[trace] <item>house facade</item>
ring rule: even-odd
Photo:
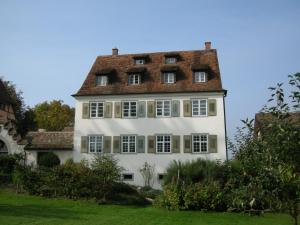
[[[83,84],[77,93],[73,95],[76,100],[75,111],[74,145],[73,156],[74,161],[88,160],[90,163],[95,154],[111,154],[119,160],[119,165],[123,167],[123,180],[134,185],[144,185],[144,181],[140,170],[146,162],[154,168],[153,186],[160,188],[162,178],[169,163],[175,160],[185,161],[199,158],[224,161],[227,157],[226,146],[225,101],[226,91],[222,87],[216,49],[211,49],[211,43],[206,41],[204,50],[150,53],[119,55],[117,49],[113,49],[112,55],[97,57]]]

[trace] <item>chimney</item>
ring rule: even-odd
[[[112,55],[118,55],[118,48],[113,48],[112,51]]]
[[[211,48],[211,42],[205,42],[205,50],[210,50]]]

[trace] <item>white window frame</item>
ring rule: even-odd
[[[89,135],[88,138],[88,147],[89,153],[102,153],[103,151],[103,135]],[[92,151],[92,146],[95,149],[93,150]]]
[[[160,134],[156,135],[156,153],[166,154],[171,153],[172,153],[172,135],[168,134]],[[159,149],[159,144],[162,144],[162,151],[158,151]],[[166,151],[166,144],[169,144],[169,151]],[[161,138],[162,136],[162,140],[158,140],[160,136]],[[169,137],[169,140],[166,140],[166,137]]]
[[[165,64],[176,64],[177,62],[177,58],[175,57],[166,57],[165,60]]]
[[[208,153],[209,140],[208,139],[208,134],[200,133],[202,134],[192,134],[192,152],[195,153]],[[195,145],[196,143],[199,144],[199,151],[197,150],[196,152],[195,148]],[[202,140],[202,137],[205,137],[206,139],[207,140]],[[196,137],[198,137],[198,140],[195,140]],[[204,149],[203,151],[205,145],[206,147],[205,151]]]
[[[99,86],[107,86],[108,80],[108,76],[102,75],[97,75],[96,78],[96,85]],[[99,81],[101,82],[98,82]]]
[[[138,105],[137,101],[123,101],[122,104],[122,117],[125,118],[137,118],[137,111],[138,113],[137,109]],[[125,116],[125,110],[126,112],[125,105],[126,104],[128,103],[128,106],[129,104],[127,111],[128,109],[128,116]],[[132,110],[133,106],[133,103],[135,103],[135,116],[132,116],[133,108]]]
[[[205,83],[207,80],[207,76],[206,72],[199,71],[195,71],[194,74],[194,82],[197,83]]]
[[[140,84],[140,74],[129,74],[128,77],[128,85],[136,85]]]
[[[173,72],[164,72],[163,75],[163,83],[168,84],[174,84],[175,82],[175,73]]]
[[[144,65],[145,63],[145,59],[134,59],[134,63],[137,65]]]
[[[122,153],[128,154],[132,153],[136,153],[137,145],[137,135],[121,135],[121,147]],[[134,144],[134,151],[131,151],[131,144]],[[127,151],[124,151],[124,144],[128,145],[127,146]],[[130,139],[134,138],[134,140],[133,141]],[[126,139],[128,140],[125,140]]]
[[[90,118],[104,118],[104,102],[100,102],[100,101],[98,102],[94,101],[89,103],[90,109]],[[100,115],[102,114],[102,116]],[[101,112],[102,110],[102,113]]]
[[[172,101],[170,100],[156,100],[156,117],[171,117],[172,114],[171,109],[172,111]],[[169,103],[169,109],[167,109],[166,103]],[[168,112],[169,110],[169,114],[166,114],[166,112]],[[161,115],[159,115],[159,112],[161,112]]]
[[[207,116],[208,106],[207,99],[191,99],[192,109],[192,116],[195,117],[203,117]],[[205,106],[203,108],[203,102],[205,102]],[[203,110],[205,110],[205,113],[203,113]]]

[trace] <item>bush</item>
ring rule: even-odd
[[[173,161],[168,167],[166,171],[166,175],[164,179],[164,184],[177,183],[183,183],[188,185],[189,184],[201,182],[205,180],[213,180],[217,177],[220,172],[220,166],[217,162],[213,161],[206,160],[200,159],[196,159],[198,160],[188,161],[183,163],[179,161]]]
[[[217,211],[222,211],[226,210],[226,206],[224,193],[222,192],[221,187],[219,183],[215,181],[209,181],[206,183],[201,183],[193,184],[188,187],[187,188],[184,197],[185,208],[188,209],[210,211],[212,210]]]
[[[12,176],[14,168],[19,162],[22,157],[20,156],[22,155],[10,155],[4,154],[6,155],[0,155],[0,183],[2,184],[6,184],[11,182],[12,180]]]
[[[158,195],[155,200],[154,203],[155,206],[168,209],[169,210],[180,210],[185,208],[184,203],[184,199],[185,192],[183,187],[178,185],[168,184],[169,185],[165,185],[163,190],[162,194]]]
[[[37,164],[44,167],[51,168],[60,165],[60,160],[58,156],[52,152],[39,152],[38,155],[37,160]]]
[[[140,194],[146,198],[154,199],[163,192],[160,190],[154,189],[148,186],[146,186],[139,189]]]

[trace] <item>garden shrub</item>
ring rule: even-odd
[[[222,192],[220,184],[216,181],[209,181],[205,183],[199,183],[193,184],[187,187],[186,192],[184,196],[184,201],[185,207],[186,209],[215,211],[222,211],[226,210],[226,204],[224,201],[224,193]]]
[[[155,199],[156,197],[162,193],[162,191],[160,190],[154,189],[148,186],[143,186],[145,187],[141,187],[139,190],[139,193],[146,198]]]
[[[155,206],[165,208],[169,210],[181,210],[185,208],[184,203],[185,188],[183,186],[174,184],[167,184],[169,185],[165,185],[162,193],[155,198],[154,204]]]
[[[205,180],[213,180],[218,176],[220,169],[221,168],[219,163],[214,161],[199,159],[195,160],[189,161],[183,163],[179,161],[173,161],[168,167],[166,171],[166,174],[164,178],[164,184],[176,183],[180,182],[186,184],[190,184],[204,181]]]
[[[51,168],[55,166],[61,165],[60,164],[60,160],[58,156],[55,153],[51,152],[38,152],[37,163],[40,166]]]
[[[0,182],[1,184],[5,184],[11,182],[12,178],[13,169],[17,163],[18,159],[17,159],[16,155],[1,154],[0,157]]]

